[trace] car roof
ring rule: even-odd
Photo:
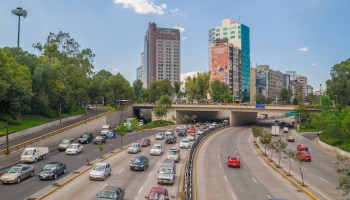
[[[101,162],[96,164],[97,165],[105,166],[109,164],[110,163],[105,162]]]
[[[167,191],[165,188],[161,187],[153,187],[151,190],[151,192],[160,193],[161,194],[165,194],[165,191]]]
[[[163,146],[160,144],[155,144],[152,146]]]
[[[231,155],[231,156],[228,157],[232,158],[241,158],[239,156]]]
[[[114,192],[115,190],[119,188],[120,187],[114,186],[112,186],[108,185],[104,187],[101,191],[110,191]]]

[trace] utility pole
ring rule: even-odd
[[[8,156],[10,152],[9,151],[9,142],[8,133],[9,123],[7,119],[6,124],[6,153]]]

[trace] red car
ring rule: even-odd
[[[192,128],[190,129],[189,130],[188,128],[187,133],[196,133],[196,129]]]
[[[296,155],[297,158],[301,160],[305,160],[311,162],[311,156],[308,151],[299,151]]]
[[[142,138],[140,142],[140,143],[142,147],[146,147],[151,145],[151,140],[148,138]]]
[[[300,144],[297,146],[297,150],[300,151],[308,151],[308,147],[307,146],[303,144]]]
[[[227,159],[227,163],[228,167],[236,167],[240,168],[240,157],[238,156],[228,156]]]
[[[145,197],[148,200],[169,200],[169,195],[167,189],[166,189],[162,187],[153,187],[151,190],[149,195]]]

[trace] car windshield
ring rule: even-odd
[[[177,151],[169,151],[169,155],[177,155]]]
[[[96,139],[103,139],[103,137],[101,136],[96,136]]]
[[[163,133],[157,133],[158,136],[163,136]]]
[[[144,159],[140,157],[136,157],[133,161],[133,163],[143,163],[143,161]]]
[[[187,140],[182,140],[182,143],[189,143],[189,141]]]
[[[93,170],[98,171],[104,171],[105,167],[104,165],[96,165],[93,169]]]
[[[89,136],[89,134],[85,134],[80,137],[82,138],[88,138]]]
[[[72,144],[68,147],[70,148],[77,149],[78,148],[78,144]]]
[[[98,196],[98,197],[103,198],[112,199],[116,199],[116,193],[115,192],[107,191],[101,191]]]
[[[149,141],[146,139],[142,139],[141,142],[145,142],[145,143]]]
[[[8,173],[20,173],[21,172],[21,168],[19,167],[13,167],[9,169]]]
[[[33,155],[34,153],[34,151],[32,150],[26,150],[21,154],[26,155]]]
[[[62,140],[61,144],[69,144],[70,142],[70,140],[66,139],[64,140]]]
[[[152,200],[165,200],[165,196],[162,194],[152,192],[149,196],[149,198],[147,199]]]
[[[239,159],[235,157],[231,157],[231,160],[239,160]]]
[[[46,165],[45,165],[42,171],[50,171],[56,169],[56,165],[54,164],[48,164]]]
[[[153,146],[153,149],[161,149],[161,146],[155,145],[157,146]]]
[[[138,144],[132,144],[131,147],[136,148],[140,147],[139,146]]]
[[[170,168],[161,168],[159,172],[161,174],[169,174],[173,173],[173,170]]]

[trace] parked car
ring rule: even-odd
[[[70,144],[74,142],[74,138],[70,138],[68,139],[64,139],[59,143],[58,148],[59,151],[65,151]]]
[[[137,153],[141,152],[141,145],[138,143],[132,143],[130,147],[129,145],[128,152],[129,153]]]
[[[89,179],[92,180],[105,180],[105,178],[111,174],[112,168],[110,164],[106,162],[100,162],[102,163],[97,163],[90,172],[89,175]]]
[[[122,200],[124,198],[125,194],[125,190],[122,188],[115,186],[106,185],[103,189],[101,189],[97,195],[97,200],[111,199],[114,200]]]
[[[147,147],[151,145],[151,140],[148,138],[142,138],[140,142],[142,148],[143,147]]]
[[[82,144],[83,142],[84,144],[91,143],[93,140],[93,134],[91,133],[85,133],[81,135],[78,141],[78,142]]]
[[[308,151],[298,151],[296,154],[296,156],[298,159],[307,161],[311,162],[311,156]]]
[[[227,159],[227,166],[230,167],[236,167],[240,168],[240,157],[238,156],[228,156]]]
[[[178,149],[173,148],[171,149],[167,152],[166,160],[167,159],[174,160],[175,162],[179,162],[180,158],[180,150]]]
[[[295,141],[295,137],[293,136],[288,136],[287,139],[288,142],[294,142]]]
[[[145,197],[148,200],[169,200],[169,194],[167,190],[168,189],[166,189],[162,187],[153,187],[150,192],[149,195]]]
[[[83,147],[84,146],[78,143],[73,143],[65,150],[67,151],[65,151],[67,155],[72,154],[76,155],[77,154],[81,152],[82,152]]]
[[[160,132],[156,134],[155,139],[157,140],[161,140],[165,139],[165,134],[162,132]]]
[[[187,139],[182,139],[180,143],[180,148],[186,148],[186,149],[190,148],[190,141]]]
[[[197,131],[197,135],[202,135],[200,134],[204,133],[205,129],[201,128]]]
[[[166,144],[172,144],[176,143],[176,139],[175,135],[168,135],[165,141]]]
[[[181,137],[187,136],[187,129],[178,129],[178,136]]]
[[[95,144],[102,143],[106,143],[106,137],[104,136],[99,135],[101,136],[96,136],[96,138],[95,138],[93,143]]]
[[[0,179],[3,184],[8,183],[19,183],[26,178],[31,177],[33,177],[35,172],[35,168],[33,165],[23,164],[17,164],[13,166],[6,172],[0,177]]]
[[[130,170],[140,170],[145,171],[149,164],[149,160],[146,156],[142,155],[138,156],[136,156],[131,162],[130,166]]]
[[[151,149],[150,151],[150,155],[161,155],[163,153],[163,149],[161,144],[154,144]]]
[[[66,173],[66,164],[59,162],[53,162],[46,164],[41,170],[38,174],[38,178],[41,180],[46,179],[57,179],[58,176]]]
[[[303,144],[299,144],[298,146],[297,144],[297,150],[300,151],[308,151],[308,147],[307,146]]]

